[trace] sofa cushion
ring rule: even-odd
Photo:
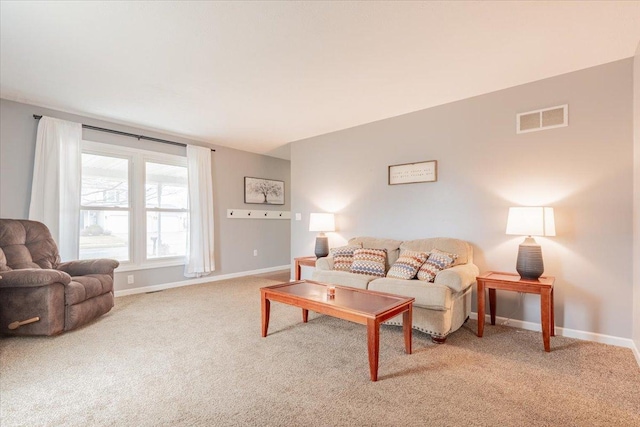
[[[446,286],[433,283],[416,280],[408,280],[388,278],[379,278],[370,282],[368,286],[368,290],[378,291],[415,298],[414,306],[435,310],[447,310],[451,308],[452,292],[450,288]]]
[[[428,258],[429,254],[424,252],[411,251],[405,250],[401,254],[397,261],[393,264],[387,274],[387,277],[407,280],[412,279],[415,277],[419,269]]]
[[[468,242],[453,238],[437,237],[439,238],[430,238],[407,241],[403,242],[400,248],[401,251],[406,250],[410,250],[424,252],[429,252],[435,249],[459,255],[454,264],[454,265],[465,264],[473,261],[473,254],[472,247]]]
[[[387,253],[386,249],[363,248],[361,249],[355,249],[353,257],[353,262],[351,266],[351,273],[361,274],[379,277],[384,277],[386,270],[386,263]]]
[[[402,241],[390,239],[384,239],[369,237],[356,237],[349,240],[349,245],[357,244],[361,244],[363,248],[387,249],[387,261],[385,271],[386,272],[399,256]]]
[[[333,257],[334,262],[333,267],[334,270],[343,271],[350,271],[353,260],[353,255],[355,250],[363,247],[360,245],[349,245],[330,249],[330,254],[329,256]]]
[[[366,289],[370,281],[379,277],[360,274],[354,274],[349,272],[334,270],[321,270],[315,269],[312,275],[312,280],[323,283],[347,286],[360,289]]]
[[[422,281],[427,281],[432,282],[435,278],[436,274],[442,270],[454,265],[455,261],[458,257],[457,254],[444,252],[434,248],[430,253],[428,258],[418,271],[418,279]]]

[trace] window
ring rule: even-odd
[[[184,256],[186,251],[188,228],[188,202],[187,171],[186,167],[163,164],[152,162],[146,162],[145,189],[147,244],[146,256],[148,259],[175,256]]]
[[[178,265],[184,263],[189,228],[188,217],[188,184],[186,158],[134,149],[84,141],[82,157],[82,172],[80,242],[80,259],[101,258],[111,258],[120,261],[124,269],[163,265]]]
[[[130,261],[129,237],[130,223],[129,219],[131,211],[129,200],[129,159],[84,153],[81,158],[82,166],[82,175],[79,254],[79,259],[104,258],[111,258],[121,261]]]

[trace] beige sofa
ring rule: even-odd
[[[407,241],[366,237],[357,237],[349,240],[349,245],[361,245],[365,248],[387,249],[386,272],[404,250],[428,252],[434,249],[457,254],[458,258],[453,266],[439,272],[432,283],[415,279],[409,280],[378,277],[333,270],[333,260],[331,256],[318,259],[312,277],[314,281],[390,293],[416,298],[413,307],[413,328],[431,335],[434,342],[444,343],[448,335],[460,328],[469,316],[471,309],[471,291],[479,271],[477,266],[473,264],[473,250],[468,242],[451,238],[431,238]],[[402,316],[398,316],[385,323],[402,326]]]

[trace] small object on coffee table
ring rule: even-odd
[[[329,298],[333,298],[335,297],[335,293],[336,289],[335,286],[331,285],[327,286],[327,295]]]

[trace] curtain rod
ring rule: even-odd
[[[186,144],[172,141],[140,135],[104,128],[94,126],[90,125],[82,124],[82,128],[125,136],[136,138],[139,140],[141,139],[173,145],[186,147],[188,145]],[[43,115],[38,115],[34,114],[33,118],[37,120],[41,119]],[[211,149],[211,151],[215,152],[215,149]]]

